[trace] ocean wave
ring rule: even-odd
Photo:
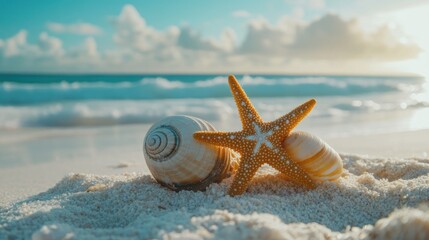
[[[229,125],[233,122],[240,123],[235,120],[238,116],[235,104],[232,99],[202,99],[198,101],[194,99],[177,99],[173,100],[135,100],[117,101],[113,100],[103,101],[70,102],[28,106],[0,106],[0,129],[31,127],[65,127],[98,126],[152,123],[168,116],[175,115],[192,115],[213,122],[225,122]],[[319,119],[345,119],[351,116],[376,112],[382,112],[401,111],[409,109],[428,108],[429,102],[404,101],[395,103],[372,100],[341,100],[340,105],[337,98],[322,98],[308,117]],[[305,101],[306,98],[275,98],[271,99],[252,99],[253,103],[263,119],[267,121],[273,120],[292,110],[296,106]]]
[[[191,82],[180,81],[163,78],[145,78],[140,81],[132,82],[68,82],[64,81],[56,83],[38,84],[7,82],[0,83],[0,105],[27,105],[66,101],[107,100],[141,100],[194,98],[198,99],[231,97],[226,77],[215,77],[210,79]],[[420,87],[412,83],[408,84],[401,84],[396,81],[391,81],[384,79],[350,79],[322,77],[280,78],[272,78],[244,76],[240,81],[248,94],[253,97],[285,97],[314,96],[346,96],[371,93],[402,92]]]
[[[416,101],[412,100],[396,102],[379,102],[372,100],[354,100],[352,101],[333,105],[331,109],[337,109],[342,111],[351,112],[371,112],[390,111],[401,110],[412,109],[425,108],[429,107],[429,102],[421,101]]]
[[[180,102],[164,101],[97,101],[74,103],[62,103],[46,105],[13,107],[0,107],[0,128],[42,127],[63,127],[86,126],[99,126],[144,123],[152,123],[164,117],[172,115],[181,115],[186,114],[214,121],[221,121],[229,116],[233,110],[231,106],[221,101],[213,100],[203,102],[187,101]]]

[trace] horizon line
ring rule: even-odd
[[[187,73],[185,72],[172,72],[168,73],[156,72],[144,72],[140,73],[130,72],[129,73],[125,72],[16,72],[12,71],[10,72],[6,72],[0,71],[0,75],[37,75],[41,76],[46,75],[56,76],[54,75],[85,76],[92,76],[113,75],[122,76],[155,75],[167,76],[178,75],[198,76],[219,75],[238,75],[242,76],[249,75],[274,76],[324,76],[347,77],[419,77],[424,78],[424,76],[416,73],[396,73],[392,74],[382,73],[369,73],[365,74],[355,73],[285,73],[253,72],[238,72],[234,73],[228,72],[200,72],[202,73],[194,72]]]

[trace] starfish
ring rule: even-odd
[[[238,109],[243,128],[243,131],[231,132],[216,132],[202,131],[194,133],[194,138],[199,141],[218,146],[227,147],[236,151],[241,154],[241,160],[238,167],[237,172],[229,189],[228,193],[233,196],[242,194],[246,190],[249,183],[259,168],[266,163],[278,170],[282,173],[287,175],[290,180],[303,185],[309,188],[314,188],[315,184],[308,174],[297,164],[293,161],[283,149],[284,140],[292,130],[312,109],[317,102],[312,99],[299,106],[289,113],[276,120],[269,122],[263,122],[263,121],[234,76],[230,75],[228,81]]]

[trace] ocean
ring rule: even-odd
[[[0,74],[0,130],[35,128],[80,128],[134,124],[150,124],[164,117],[172,115],[193,115],[209,121],[218,122],[220,126],[231,129],[240,127],[236,110],[227,82],[227,75],[44,75],[22,74]],[[235,75],[245,90],[264,120],[269,121],[286,113],[310,98],[314,98],[319,102],[306,121],[303,122],[304,126],[327,135],[342,135],[405,131],[429,128],[429,86],[423,77],[397,77],[387,76],[381,77],[359,76],[275,75]]]

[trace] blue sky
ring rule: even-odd
[[[388,71],[387,66],[403,61],[405,67],[411,59],[419,59],[425,50],[419,42],[425,36],[415,37],[417,30],[407,32],[408,23],[395,22],[395,14],[408,9],[427,7],[424,1],[378,1],[374,5],[373,1],[283,0],[261,1],[208,1],[186,0],[173,3],[165,0],[155,1],[73,1],[67,0],[30,2],[21,0],[2,1],[0,9],[0,71],[7,72],[153,72],[221,72],[237,71],[244,72],[338,72],[353,73],[353,69],[363,69],[376,72]],[[334,35],[337,31],[339,37],[330,39],[310,27],[326,28],[325,32]],[[380,68],[371,69],[364,65],[368,61],[380,63]],[[398,41],[380,42],[378,34],[386,39],[395,37]],[[334,69],[338,62],[347,62],[339,69]],[[356,47],[361,49],[366,54],[357,54]]]
[[[24,0],[4,1],[0,10],[0,38],[5,38],[14,35],[19,29],[27,29],[30,33],[29,40],[37,41],[37,33],[47,30],[46,23],[51,22],[69,23],[86,22],[102,27],[104,35],[110,36],[114,31],[109,21],[117,15],[125,4],[130,4],[134,6],[150,25],[157,29],[165,29],[172,25],[189,25],[209,37],[215,37],[220,34],[225,26],[233,27],[241,38],[245,35],[246,18],[237,18],[230,14],[240,9],[256,15],[263,16],[273,23],[281,16],[285,14],[292,14],[297,4],[291,4],[283,0],[269,1],[265,3],[261,1],[206,1],[184,0],[177,4],[172,4],[169,0],[149,1],[107,1],[102,4],[96,0],[82,1],[78,4],[74,0],[46,1],[39,1],[36,5]],[[69,34],[62,37],[66,45],[76,44],[83,36],[74,36]],[[111,39],[100,35],[98,39],[107,47],[112,43]],[[319,10],[310,8],[306,17],[315,16],[313,12]]]

